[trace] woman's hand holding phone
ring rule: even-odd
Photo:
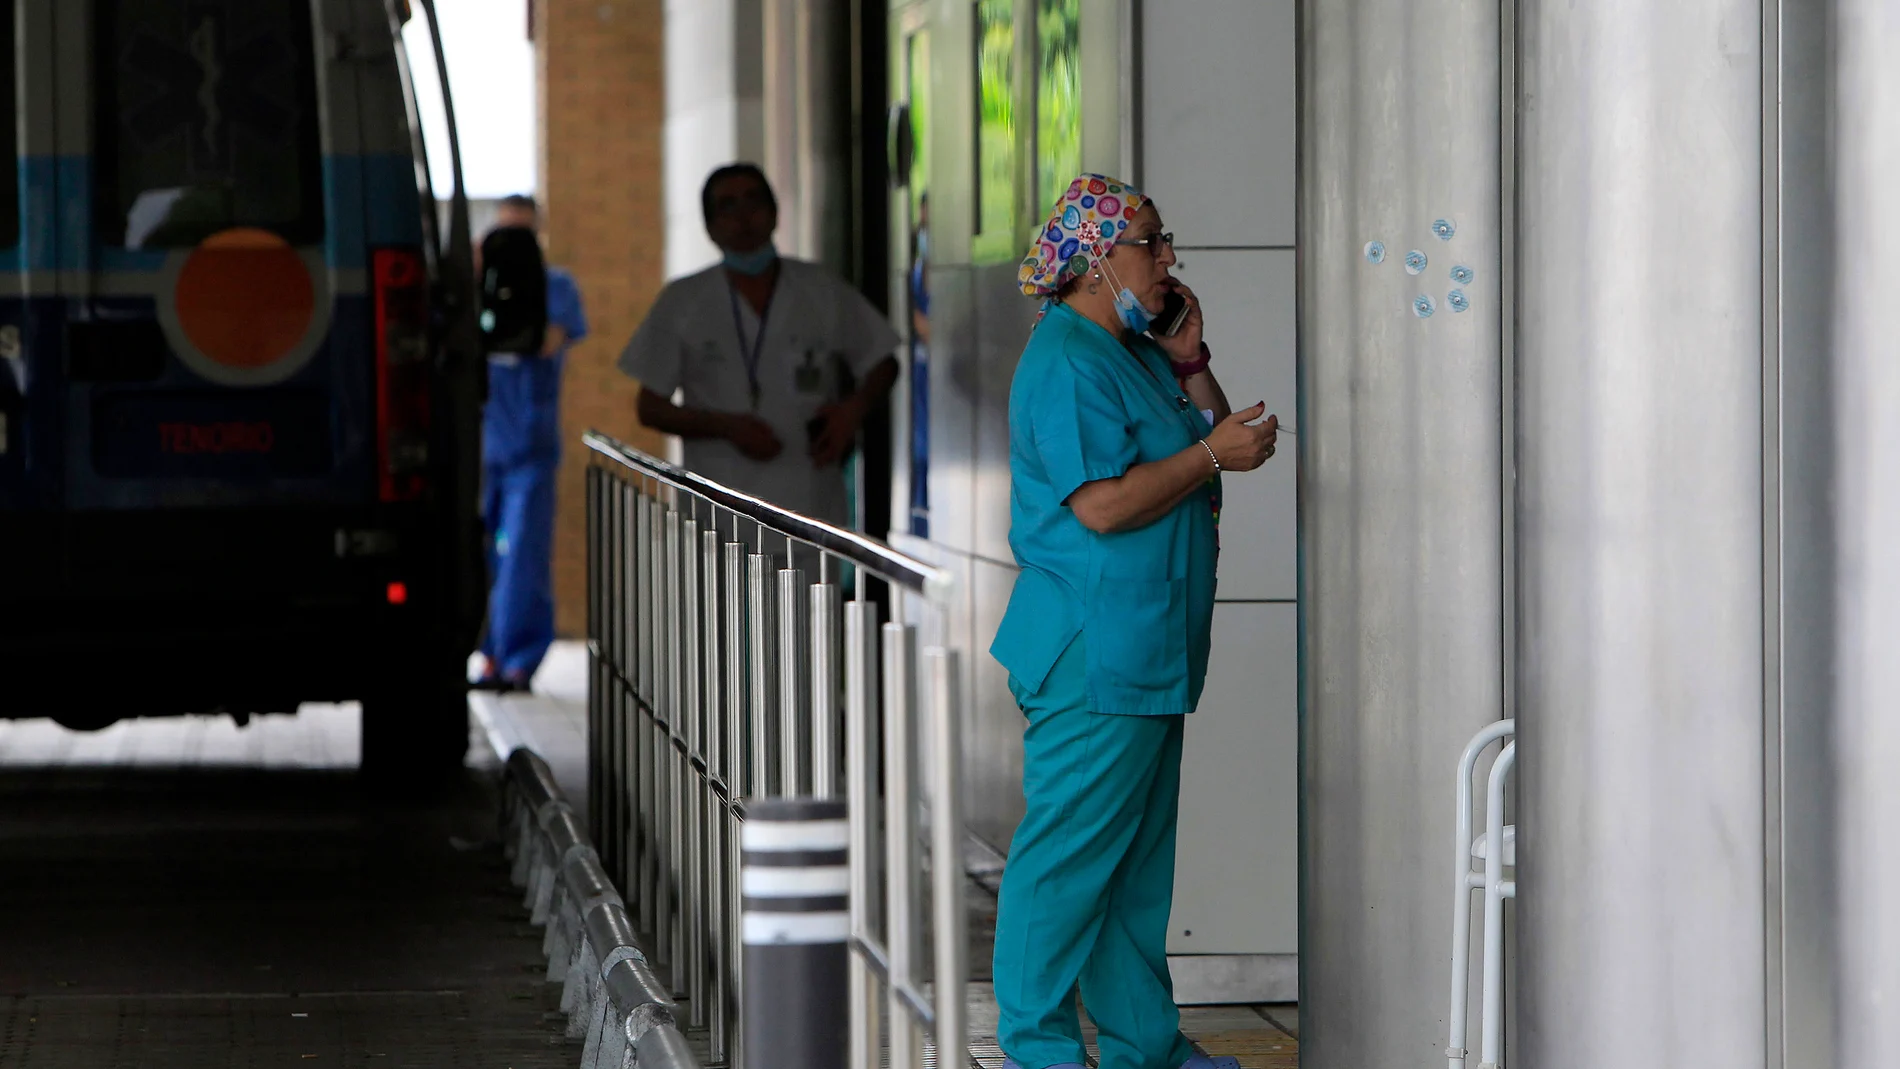
[[[1152,337],[1175,363],[1191,363],[1199,358],[1203,336],[1203,317],[1200,302],[1190,287],[1176,279],[1170,279],[1169,308],[1155,318]],[[1168,325],[1170,312],[1177,300],[1186,302],[1186,315],[1179,316],[1180,324],[1172,333],[1163,333]]]

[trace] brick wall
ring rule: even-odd
[[[664,440],[639,426],[634,415],[637,385],[614,369],[617,354],[645,314],[664,281],[662,160],[664,31],[661,0],[533,0],[540,110],[540,189],[551,261],[575,273],[590,321],[591,337],[571,351],[562,400],[566,455],[560,477],[554,565],[557,629],[563,636],[578,637],[585,633],[585,451],[577,444],[584,429],[598,429],[655,454],[664,455]]]

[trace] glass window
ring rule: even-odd
[[[319,123],[308,0],[96,0],[97,118],[95,224],[100,244],[136,248],[187,247],[220,230],[240,226],[267,229],[296,244],[315,243],[323,232]]]
[[[1013,71],[1014,33],[1012,0],[978,0],[976,26],[977,114],[976,159],[976,225],[978,234],[999,235],[1014,240],[1009,233],[1013,223],[1014,177]]]
[[[1066,191],[1067,186],[1081,170],[1080,27],[1081,0],[1038,0],[1037,170],[1037,209],[1045,214]]]
[[[907,38],[908,111],[911,127],[911,160],[907,183],[912,201],[912,211],[916,212],[927,188],[929,151],[928,144],[930,99],[929,38],[926,33],[920,32]]]

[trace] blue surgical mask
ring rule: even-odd
[[[779,258],[774,244],[768,242],[765,246],[753,251],[743,253],[728,251],[724,253],[723,260],[725,267],[738,273],[749,276],[759,276],[769,271]]]
[[[1127,328],[1135,333],[1143,333],[1148,329],[1154,318],[1137,300],[1130,289],[1124,287],[1116,294],[1115,303],[1120,319]]]
[[[1137,299],[1130,288],[1121,286],[1114,299],[1119,318],[1128,329],[1137,334],[1145,332],[1155,319],[1154,314],[1147,311]],[[1101,263],[1109,275],[1111,284],[1118,284],[1119,280],[1113,277],[1114,273],[1107,265],[1105,258]]]

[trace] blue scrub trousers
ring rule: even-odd
[[[1077,986],[1099,1033],[1100,1069],[1177,1069],[1196,1053],[1181,1032],[1165,951],[1172,900],[1184,715],[1142,716],[1095,713],[1086,699],[1085,642],[1079,635],[1053,667],[1040,692],[1031,695],[1010,680],[1027,720],[1024,757],[1025,815],[1013,838],[1001,889],[993,966],[1001,1048],[1022,1069],[1086,1062],[1073,992]]]
[[[490,357],[489,394],[484,410],[484,519],[488,535],[488,559],[491,584],[487,631],[481,651],[494,674],[525,685],[540,665],[554,637],[551,561],[560,447],[559,395],[563,361],[559,355],[546,358]]]
[[[505,678],[525,683],[533,677],[554,639],[551,559],[555,513],[556,469],[536,464],[511,468],[488,468],[485,474],[484,517],[488,535],[488,560],[491,585],[487,630],[481,651],[493,672]]]

